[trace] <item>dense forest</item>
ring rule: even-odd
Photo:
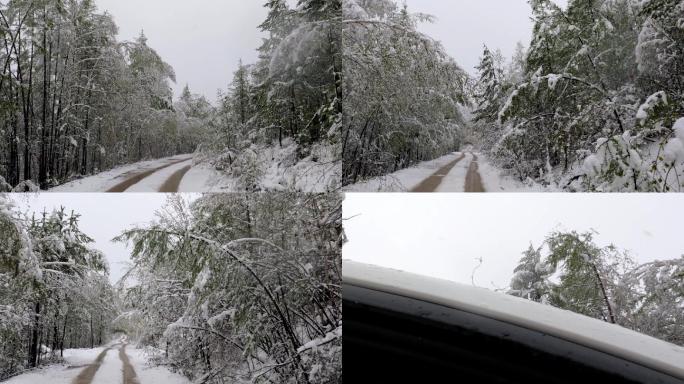
[[[504,167],[513,169],[520,178],[531,178],[548,183],[557,183],[564,189],[598,191],[678,191],[682,189],[684,122],[684,32],[682,26],[684,4],[675,0],[572,0],[564,10],[547,0],[530,1],[535,22],[533,38],[521,64],[523,70],[521,79],[489,76],[489,90],[483,93],[479,101],[498,113],[485,112],[477,116],[484,122],[495,125],[495,144],[490,150]]]
[[[345,3],[345,81],[349,97],[345,102],[345,128],[349,133],[344,148],[344,185],[409,167],[419,161],[433,159],[472,143],[499,167],[521,180],[558,190],[581,191],[682,191],[684,171],[684,36],[684,4],[677,0],[569,0],[567,8],[560,8],[553,0],[529,0],[535,30],[526,48],[519,44],[515,56],[508,60],[495,50],[485,47],[476,77],[464,74],[432,39],[416,31],[416,22],[430,20],[427,16],[410,14],[406,8],[400,9],[390,0],[350,0]],[[465,123],[459,117],[472,115]]]
[[[410,14],[406,7],[400,8],[391,0],[347,0],[344,4],[343,42],[344,86],[345,91],[342,152],[344,161],[343,185],[352,184],[371,177],[383,175],[408,167],[420,161],[430,160],[458,149],[462,143],[462,134],[466,121],[463,114],[463,106],[467,101],[468,76],[444,51],[440,44],[417,31],[417,22],[429,20],[429,16]]]
[[[196,152],[198,146],[197,163],[208,163],[237,181],[238,190],[279,190],[328,191],[338,188],[341,168],[339,149],[342,113],[341,0],[300,0],[295,8],[290,8],[286,0],[270,0],[265,5],[269,14],[259,28],[266,36],[258,50],[259,60],[252,64],[240,64],[232,82],[215,103],[192,93],[188,86],[174,102],[170,81],[176,81],[173,69],[148,44],[144,34],[132,42],[116,41],[117,27],[109,14],[98,12],[92,0],[65,1],[61,0],[26,1],[14,0],[0,6],[0,32],[4,45],[0,53],[0,191],[46,189],[83,176],[98,173],[118,165]]]
[[[342,233],[341,196],[280,193],[260,194],[209,195],[187,206],[181,198],[172,198],[156,224],[125,231],[119,240],[132,243],[134,268],[127,277],[134,283],[125,288],[124,311],[113,323],[142,343],[163,350],[165,354],[160,361],[198,382],[215,383],[231,382],[320,383],[341,383],[342,359],[341,257]]]
[[[117,241],[130,244],[132,267],[118,283],[110,283],[106,256],[91,247],[92,241],[79,227],[79,215],[62,209],[31,217],[19,213],[8,195],[0,196],[0,381],[40,365],[61,363],[64,350],[111,345],[113,335],[124,334],[136,347],[147,350],[151,362],[201,383],[247,382],[264,383],[340,383],[342,368],[341,246],[343,242],[341,196],[320,194],[272,193],[268,194],[228,194],[206,195],[190,203],[181,195],[171,196],[149,225],[124,229]]]
[[[24,217],[18,213],[7,196],[0,195],[0,288],[0,381],[22,370],[58,360],[65,349],[99,346],[109,338],[110,324],[116,315],[116,293],[108,279],[108,265],[102,253],[90,247],[92,240],[79,229],[79,216],[63,209],[45,213],[37,217]]]
[[[26,1],[15,0],[0,4],[0,34],[3,44],[0,56],[0,176],[3,190],[17,185],[19,190],[45,189],[76,177],[108,169],[116,165],[194,151],[198,142],[197,132],[181,114],[175,112],[169,81],[175,81],[174,71],[148,44],[143,34],[133,42],[116,41],[117,28],[110,15],[99,13],[92,0],[67,1],[61,0]]]
[[[216,168],[239,180],[240,190],[272,190],[328,191],[339,188],[341,165],[339,151],[342,115],[341,0],[299,0],[296,9],[289,8],[287,0],[268,0],[265,5],[268,11],[267,19],[259,27],[267,36],[258,48],[259,60],[252,64],[240,64],[229,87],[222,96],[213,116],[208,135],[202,143],[202,160],[208,161]]]
[[[679,345],[684,345],[684,310],[684,257],[638,265],[629,253],[613,245],[601,247],[594,240],[596,233],[556,232],[550,234],[539,249],[531,245],[523,254],[510,285],[509,294],[561,308],[622,326]]]

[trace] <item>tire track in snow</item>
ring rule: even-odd
[[[442,183],[445,176],[447,176],[456,165],[465,158],[466,154],[461,154],[461,156],[455,160],[449,163],[441,168],[436,172],[411,190],[411,192],[420,193],[425,193],[436,192],[436,191]]]
[[[105,349],[98,355],[93,363],[89,365],[73,380],[72,384],[90,384],[95,376],[108,352],[111,350],[111,347]]]
[[[183,159],[172,162],[160,167],[149,170],[139,173],[133,175],[124,181],[111,188],[106,192],[110,193],[120,193],[124,192],[131,187],[146,178],[159,171],[180,163],[188,161],[187,159]]]
[[[482,193],[486,192],[482,183],[481,175],[479,173],[479,168],[478,157],[472,152],[473,159],[470,164],[467,175],[466,174],[465,191],[467,193]]]
[[[185,175],[189,172],[193,165],[187,165],[187,166],[175,172],[161,187],[157,192],[165,193],[169,193],[178,192],[182,180]]]
[[[124,343],[119,350],[119,357],[123,364],[123,384],[140,384],[140,382],[134,368],[133,367],[128,356],[125,351],[126,346]]]

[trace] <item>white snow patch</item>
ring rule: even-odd
[[[82,366],[92,363],[104,348],[95,348],[93,349],[72,349],[64,350],[64,357],[65,363],[47,366],[12,378],[4,382],[7,384],[34,384],[39,383],[62,384],[71,384],[76,377],[83,370]]]
[[[506,192],[552,192],[553,188],[541,185],[529,179],[526,184],[513,177],[506,175],[504,171],[490,163],[486,156],[482,154],[478,154],[478,159],[479,171],[485,191],[489,193]]]
[[[158,366],[152,366],[149,362],[149,358],[151,355],[151,350],[133,349],[127,349],[126,351],[129,357],[130,361],[138,376],[140,383],[188,384],[191,384],[190,380],[179,374],[171,372],[167,368]]]
[[[660,91],[648,97],[646,101],[639,108],[636,117],[639,122],[642,123],[648,118],[653,109],[660,105],[667,105],[668,102],[666,93],[664,91]]]

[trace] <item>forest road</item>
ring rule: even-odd
[[[465,193],[482,193],[486,192],[484,187],[482,183],[481,175],[479,173],[479,169],[478,158],[476,154],[472,153],[473,159],[470,164],[466,177],[465,188]]]
[[[180,184],[184,176],[189,172],[193,165],[190,164],[178,170],[171,175],[161,187],[157,192],[166,193],[173,193],[179,191]]]
[[[97,357],[94,362],[81,371],[77,377],[73,380],[72,384],[91,384],[92,380],[99,369],[105,357],[109,351],[113,347],[110,347],[103,350]]]
[[[141,384],[127,354],[125,353],[126,344],[123,344],[119,351],[119,356],[122,361],[123,365],[123,384]]]
[[[123,175],[128,177],[122,182],[106,191],[109,193],[120,193],[125,192],[133,186],[163,170],[178,164],[188,162],[189,164],[185,167],[173,173],[162,185],[158,190],[149,192],[178,192],[179,187],[182,180],[185,175],[192,167],[191,160],[185,159],[177,160],[156,168],[140,172],[131,172],[127,175]]]
[[[426,179],[417,186],[411,190],[411,192],[420,193],[425,193],[436,192],[439,187],[442,183],[444,179],[452,170],[458,163],[464,159],[466,155],[462,154],[460,157],[444,166],[432,175]]]
[[[98,384],[93,382],[94,378],[108,352],[118,346],[119,346],[119,357],[123,365],[122,372],[123,384],[140,384],[140,382],[127,354],[126,354],[125,349],[127,344],[116,344],[109,347],[102,351],[97,357],[93,363],[89,365],[73,380],[72,384]]]

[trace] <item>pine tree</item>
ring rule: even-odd
[[[547,299],[550,292],[550,287],[547,281],[550,276],[550,268],[542,261],[541,249],[535,249],[531,244],[527,251],[524,252],[522,257],[514,271],[514,275],[511,281],[508,294],[525,298],[532,301],[541,302]]]
[[[478,83],[479,93],[475,95],[478,106],[474,112],[475,116],[475,121],[482,121],[488,123],[495,123],[498,119],[499,111],[503,103],[503,99],[507,91],[507,86],[504,82],[504,75],[500,63],[500,54],[496,56],[485,45],[483,55],[478,66],[476,67],[479,72],[480,76]]]

